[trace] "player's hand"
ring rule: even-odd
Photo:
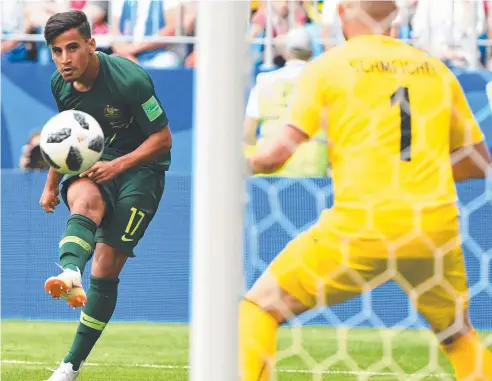
[[[100,161],[95,164],[90,168],[79,175],[81,177],[86,177],[92,180],[97,183],[103,183],[108,181],[115,177],[126,169],[122,166],[118,160],[113,160],[111,161]]]
[[[60,201],[59,194],[59,190],[58,186],[53,188],[46,188],[44,189],[39,203],[43,210],[48,213],[53,213],[57,205],[59,205]]]

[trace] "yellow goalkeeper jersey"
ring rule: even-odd
[[[470,109],[458,80],[444,64],[418,49],[390,37],[368,35],[357,37],[325,53],[310,63],[299,77],[290,110],[290,123],[311,136],[317,133],[323,114],[327,114],[328,153],[332,169],[335,210],[360,210],[363,214],[369,211],[378,217],[378,212],[395,211],[395,217],[403,210],[408,211],[409,223],[413,212],[423,210],[435,210],[447,205],[451,214],[457,215],[457,195],[453,178],[450,152],[482,141],[484,137]],[[357,218],[351,218],[352,230],[362,229],[356,222]],[[389,227],[392,221],[382,221]]]

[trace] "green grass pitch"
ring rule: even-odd
[[[355,328],[349,330],[315,326],[300,328],[282,328],[279,333],[280,358],[277,365],[276,380],[281,381],[327,380],[331,381],[366,380],[374,381],[405,380],[455,380],[449,374],[451,367],[441,354],[436,361],[440,364],[431,372],[425,370],[431,362],[429,354],[436,345],[436,341],[428,331],[407,331],[364,329]],[[188,326],[142,323],[114,323],[109,325],[85,365],[78,380],[83,381],[188,381]],[[48,322],[8,320],[2,322],[2,356],[1,379],[5,381],[45,381],[51,374],[48,368],[55,368],[67,351],[77,326],[77,322]],[[383,353],[392,353],[393,362],[389,364],[380,361],[385,357]],[[419,376],[403,376],[402,371]],[[486,331],[480,334],[486,336]]]

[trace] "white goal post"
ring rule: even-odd
[[[195,109],[193,187],[192,311],[190,363],[191,367],[190,379],[194,381],[231,381],[239,379],[238,360],[238,307],[243,288],[243,202],[244,186],[242,144],[242,124],[245,101],[245,90],[249,48],[246,38],[249,5],[249,1],[207,1],[198,1],[197,43],[196,50],[198,63],[195,73]]]

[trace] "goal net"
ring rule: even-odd
[[[423,318],[416,310],[407,294],[392,280],[388,283],[342,304],[312,310],[293,319],[280,329],[275,373],[273,379],[280,380],[455,380],[450,365],[440,352],[439,343]],[[322,210],[333,205],[332,179],[310,178],[296,179],[255,177],[248,182],[249,203],[246,212],[245,258],[247,289],[265,271],[269,264],[288,242],[314,223]],[[490,267],[492,240],[490,233],[491,197],[486,181],[479,180],[458,185],[462,228],[463,247],[470,291],[470,312],[471,320],[486,345],[492,345],[492,336],[489,332],[492,328],[492,291]],[[415,290],[414,297],[418,296],[419,290]]]
[[[441,353],[438,341],[412,303],[429,285],[423,284],[416,288],[404,290],[394,282],[400,280],[398,272],[390,266],[381,277],[389,280],[371,291],[373,284],[360,284],[367,292],[347,302],[329,307],[320,307],[292,319],[280,329],[275,371],[271,378],[282,381],[317,380],[454,380],[451,366]],[[236,110],[238,98],[223,99],[224,94],[236,95],[244,90],[239,82],[234,86],[220,78],[220,71],[206,73],[204,68],[203,76],[213,75],[221,84],[213,89],[213,82],[198,81],[198,125],[203,122],[201,137],[203,141],[196,140],[195,197],[200,202],[194,205],[195,232],[192,349],[191,365],[193,381],[212,379],[222,381],[235,378],[238,365],[234,359],[237,354],[236,329],[230,322],[236,320],[237,263],[230,257],[241,251],[237,238],[237,228],[244,220],[236,206],[244,202],[240,181],[233,172],[239,168],[235,151],[218,149],[205,138],[205,132],[216,139],[223,132],[235,144],[240,135],[229,132],[239,117],[230,117],[228,106]],[[321,212],[333,204],[333,186],[330,178],[270,178],[254,177],[247,181],[248,202],[245,210],[244,249],[245,287],[249,289],[287,243],[313,224]],[[489,233],[491,196],[486,182],[477,180],[459,185],[462,237],[470,291],[470,309],[471,321],[480,334],[485,345],[492,345],[488,330],[492,330],[492,288],[489,280],[492,239]],[[203,66],[213,54],[221,54],[216,50],[207,53],[203,44],[199,51]],[[221,67],[227,76],[234,67],[243,67],[237,60]],[[222,190],[215,196],[205,196],[211,190],[211,183]],[[210,103],[217,102],[216,97],[221,97],[221,106],[215,109]],[[198,33],[199,42],[207,31],[203,26]],[[365,15],[367,26],[379,25]],[[478,113],[490,113],[489,106],[485,105]],[[223,245],[213,245],[214,240],[226,241]],[[208,165],[214,168],[213,173],[204,171]],[[437,273],[431,281],[442,282]],[[214,367],[223,367],[221,372],[214,371]],[[214,44],[229,43],[221,39]],[[217,16],[214,24],[223,22]],[[409,17],[400,13],[396,18]],[[207,112],[215,117],[206,119]],[[219,140],[227,145],[222,135]],[[215,39],[219,29],[214,29]]]

